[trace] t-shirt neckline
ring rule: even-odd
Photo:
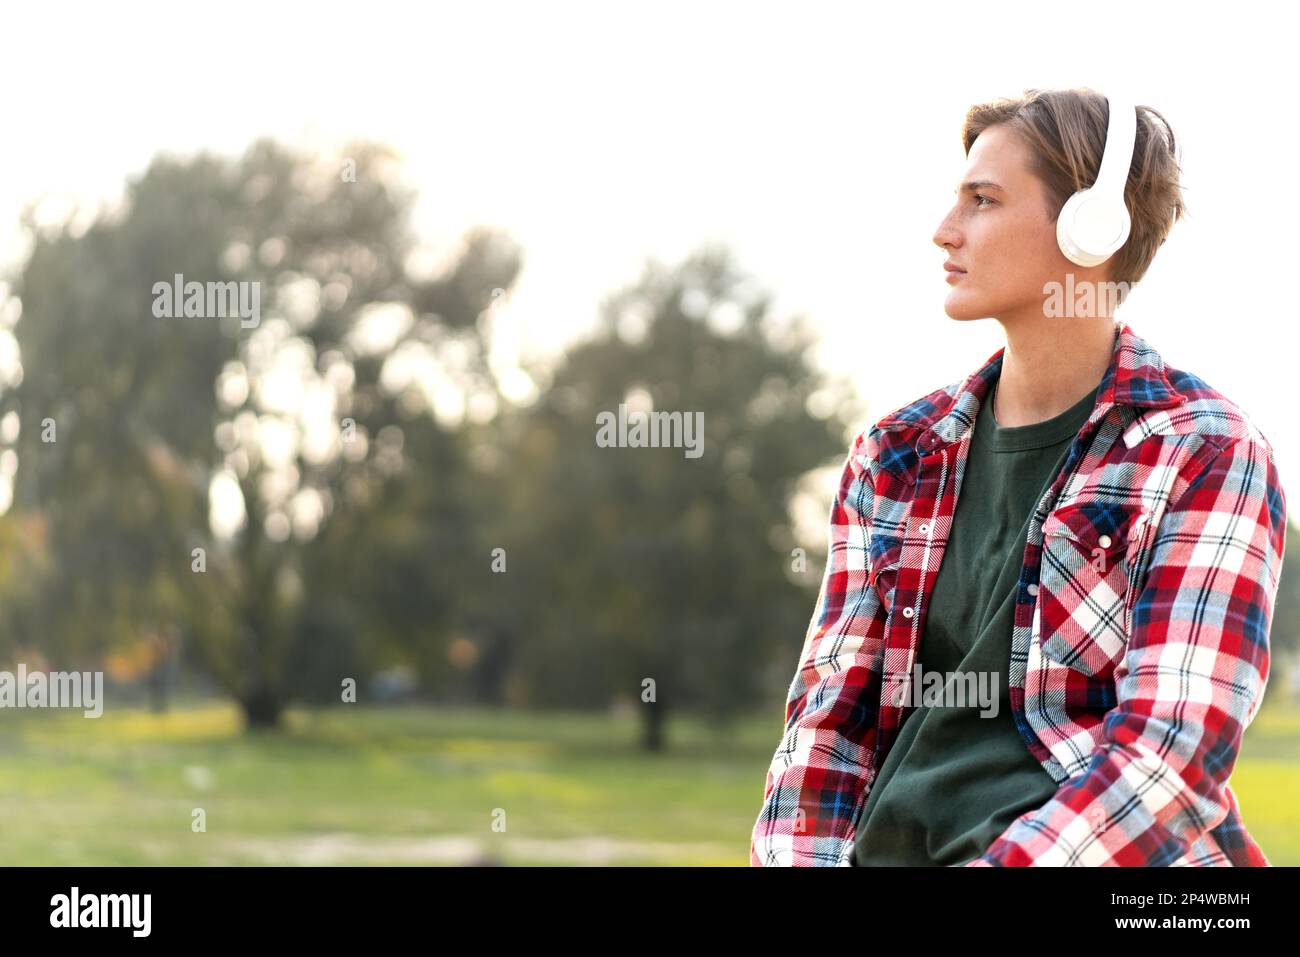
[[[995,451],[1017,451],[1048,447],[1075,436],[1087,420],[1094,407],[1099,384],[1072,406],[1056,416],[1040,422],[1014,427],[1006,427],[998,424],[993,411],[993,397],[999,380],[995,380],[990,389],[987,402],[982,405],[977,418],[976,435],[984,438],[988,447]]]

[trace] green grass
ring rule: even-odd
[[[245,735],[234,706],[199,703],[158,716],[142,710],[110,710],[97,720],[55,711],[0,713],[0,864],[460,864],[488,854],[506,863],[747,865],[749,833],[761,802],[765,770],[780,733],[780,716],[743,721],[724,731],[686,717],[670,722],[669,751],[656,757],[639,751],[636,716],[341,706],[324,710],[291,710],[283,732]],[[1265,709],[1252,726],[1232,781],[1248,827],[1275,864],[1300,865],[1300,709]],[[206,831],[191,830],[193,809],[206,814]]]
[[[1262,709],[1247,731],[1242,750],[1230,782],[1238,801],[1242,819],[1273,865],[1300,866],[1300,708],[1284,701],[1271,702]]]
[[[743,865],[772,742],[739,727],[743,748],[689,720],[671,723],[671,749],[662,756],[645,755],[636,748],[636,721],[600,715],[547,715],[479,710],[373,709],[345,706],[316,711],[292,710],[283,733],[245,735],[233,706],[207,705],[156,715],[143,711],[114,711],[92,720],[71,713],[6,711],[0,729],[0,864],[459,863],[475,852],[493,854],[510,863]],[[193,808],[206,812],[206,832],[195,833],[191,827]]]

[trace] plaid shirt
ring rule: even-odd
[[[1124,323],[1116,321],[1115,348],[1091,414],[1031,519],[1018,586],[1008,674],[1013,719],[1027,747],[1059,787],[1043,807],[1018,817],[971,866],[1268,866],[1268,859],[1246,830],[1228,782],[1244,735],[1262,700],[1269,666],[1268,636],[1285,545],[1286,504],[1269,442],[1241,410],[1199,378],[1171,367]],[[857,436],[844,465],[830,517],[828,563],[786,704],[785,730],[767,772],[764,803],[751,834],[751,865],[848,866],[857,824],[875,778],[910,711],[901,707],[952,523],[978,408],[1001,368],[1002,349],[972,375],[896,410]]]

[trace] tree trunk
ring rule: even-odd
[[[666,714],[664,702],[657,700],[653,702],[641,702],[643,717],[642,727],[643,733],[642,741],[643,749],[653,752],[662,752],[666,746]]]
[[[243,697],[241,703],[246,729],[251,730],[255,729],[268,730],[275,729],[281,726],[283,714],[283,706],[279,696],[265,689],[261,689]]]
[[[151,710],[158,715],[168,711],[170,696],[175,680],[178,663],[180,642],[180,632],[173,630],[156,639],[156,646],[159,652],[150,673],[148,682]]]

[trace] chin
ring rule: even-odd
[[[986,310],[979,308],[979,304],[964,301],[964,297],[954,291],[944,301],[944,312],[952,319],[956,321],[969,321],[984,318],[991,314]]]

